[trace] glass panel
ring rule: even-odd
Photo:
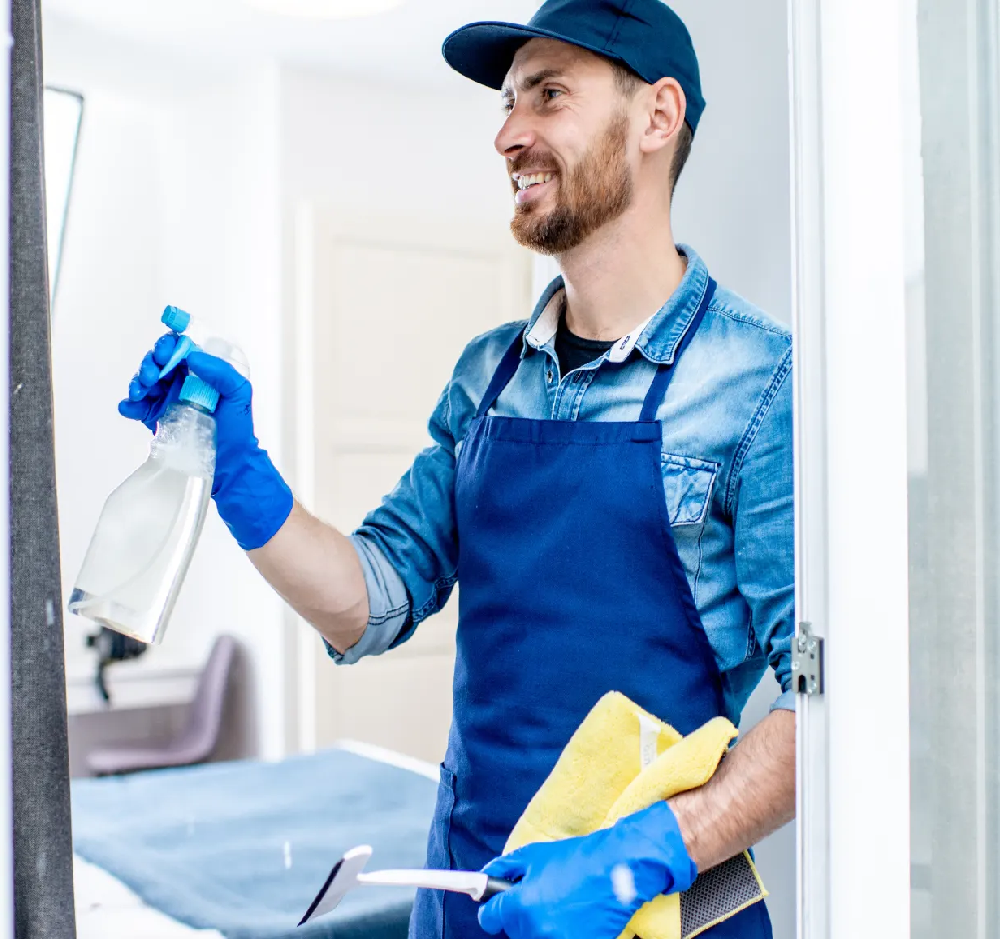
[[[44,92],[44,144],[47,227],[47,242],[49,273],[50,305],[54,300],[60,266],[62,245],[76,157],[77,145],[82,117],[83,99],[80,95],[59,89],[46,88]]]
[[[904,83],[910,158],[903,170],[907,201],[910,612],[911,730],[911,908],[913,937],[961,936],[982,939],[999,936],[997,840],[998,797],[997,716],[997,580],[998,388],[996,342],[998,334],[998,203],[997,0],[904,0],[904,24],[910,53]]]

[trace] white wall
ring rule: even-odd
[[[277,73],[266,66],[224,75],[191,61],[128,45],[51,16],[45,22],[46,80],[85,94],[85,114],[53,327],[56,447],[64,596],[68,596],[105,496],[145,458],[149,437],[145,429],[119,418],[116,408],[143,353],[162,331],[157,317],[168,302],[182,306],[240,342],[250,356],[258,398],[257,424],[280,466],[281,354],[280,331],[280,200],[277,166]],[[218,631],[234,632],[247,647],[252,680],[247,705],[255,705],[260,753],[274,757],[284,752],[283,621],[280,602],[253,570],[212,511],[163,645],[151,650],[141,665],[151,671],[199,665]],[[92,625],[69,616],[67,623],[67,665],[71,678],[91,666],[81,640]]]
[[[322,199],[334,203],[348,213],[361,211],[375,218],[397,216],[505,226],[510,218],[511,195],[503,161],[492,146],[503,120],[496,93],[458,79],[446,91],[347,78],[335,78],[286,67],[281,82],[283,184],[287,203],[293,206],[299,199]]]
[[[46,21],[45,80],[86,94],[85,115],[79,144],[75,182],[66,232],[60,289],[53,312],[52,347],[56,422],[55,429],[64,597],[68,596],[104,497],[144,455],[148,439],[118,418],[115,405],[137,364],[136,357],[155,335],[156,311],[161,304],[161,231],[157,221],[163,212],[161,127],[155,112],[107,75],[98,75],[74,54],[72,39],[64,38],[52,21]],[[71,617],[67,624],[67,658],[69,666],[82,659],[82,622]]]

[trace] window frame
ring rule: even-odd
[[[49,233],[47,239],[47,246],[49,269],[49,293],[50,315],[54,315],[66,235],[73,193],[85,107],[85,99],[81,93],[58,85],[45,85],[43,92],[43,104],[51,104],[53,95],[65,96],[76,102],[75,125],[72,130],[72,144],[69,154],[68,167],[58,220],[58,236],[54,241]],[[50,177],[53,169],[49,156],[50,133],[45,132],[44,148],[45,160],[46,225],[48,233],[53,223],[54,194],[53,181]],[[43,107],[43,127],[47,124],[50,107]]]

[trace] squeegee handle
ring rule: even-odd
[[[479,902],[485,902],[497,895],[504,892],[513,885],[512,882],[490,877],[487,880],[486,887]]]

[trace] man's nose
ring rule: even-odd
[[[520,151],[530,148],[535,142],[534,131],[522,108],[515,105],[509,114],[495,140],[495,148],[500,155],[508,159],[514,159]]]

